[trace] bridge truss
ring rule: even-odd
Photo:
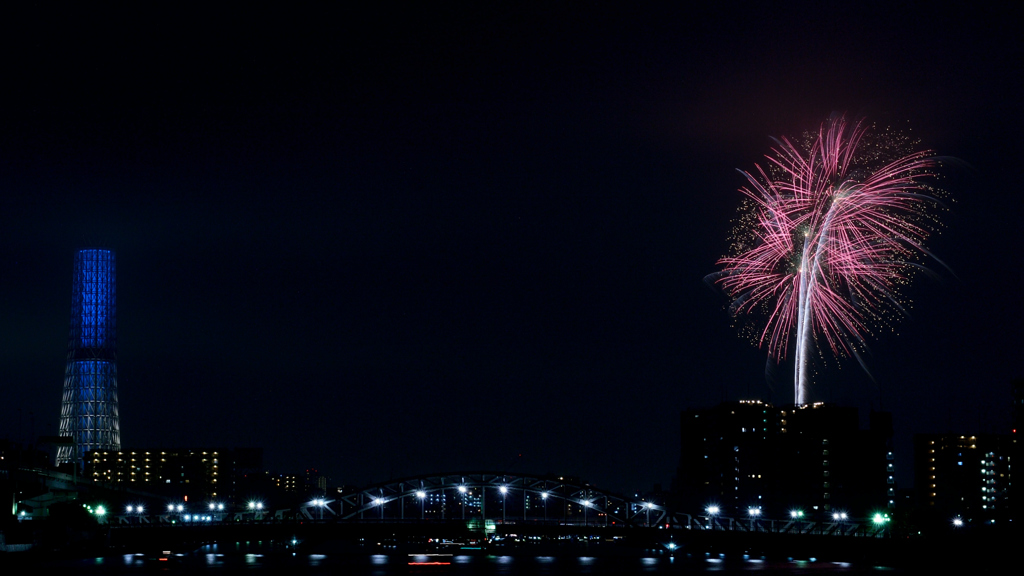
[[[869,519],[826,522],[800,519],[734,518],[717,515],[695,516],[671,510],[665,506],[637,497],[626,497],[568,477],[519,475],[487,472],[473,472],[407,478],[373,485],[333,500],[316,499],[302,507],[299,512],[308,519],[336,518],[345,520],[386,521],[480,520],[498,523],[552,523],[586,526],[640,526],[695,530],[708,530],[872,537],[888,536],[887,527],[873,522]]]
[[[638,498],[630,498],[566,477],[544,477],[483,472],[408,478],[374,485],[331,502],[308,505],[304,512],[310,518],[324,511],[315,509],[334,506],[341,519],[429,519],[433,520],[478,519],[507,522],[537,522],[542,521],[594,525],[625,525],[656,526],[660,524],[678,524],[664,506]]]

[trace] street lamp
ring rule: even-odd
[[[183,514],[185,510],[184,506],[181,504],[175,505],[171,503],[168,507],[168,511],[172,513],[176,512],[180,519]]]
[[[715,505],[709,505],[706,509],[708,520],[708,522],[710,529],[713,529],[714,524],[713,519],[720,511],[719,507]]]
[[[373,500],[373,504],[379,507],[380,513],[380,518],[382,521],[383,517],[383,506],[385,502],[382,498],[378,497]]]
[[[547,500],[549,495],[548,492],[543,492],[541,495],[542,499],[544,503],[544,516],[546,522],[548,518],[547,507]]]
[[[144,506],[140,504],[141,505],[126,505],[126,515],[136,514],[140,519],[141,523],[141,518],[144,512]]]
[[[421,490],[416,492],[416,497],[420,500],[421,508],[421,520],[425,519],[425,503],[426,493]]]
[[[462,502],[462,519],[465,520],[466,502],[466,496],[468,489],[463,485],[458,486],[458,490],[461,496]]]
[[[761,515],[761,509],[758,507],[748,507],[748,514],[750,518],[751,526],[751,531],[755,530],[755,524],[756,518]]]
[[[252,500],[248,502],[248,509],[253,512],[253,516],[254,520],[259,518],[264,507],[263,502],[257,501]]]
[[[314,498],[310,503],[318,508],[318,519],[321,520],[323,519],[323,509],[326,504],[325,500],[321,498]]]
[[[505,496],[507,495],[508,489],[506,486],[502,486],[498,489],[502,495],[503,510],[503,514],[502,523],[504,524],[506,520],[506,500]]]
[[[890,520],[889,514],[884,514],[879,512],[873,515],[872,520],[875,526],[879,528],[883,528]]]
[[[589,508],[591,505],[591,501],[589,500],[584,500],[583,503],[584,507],[585,519],[585,526],[588,525],[588,512]]]

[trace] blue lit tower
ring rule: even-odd
[[[120,450],[116,360],[116,270],[114,253],[110,250],[89,249],[79,251],[75,256],[71,324],[60,421],[60,435],[73,438],[74,445],[61,447],[58,452],[57,463],[80,462],[87,450]]]

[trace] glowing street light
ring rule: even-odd
[[[321,498],[315,498],[309,503],[318,508],[318,519],[321,520],[323,519],[323,509],[326,504],[325,500]]]
[[[709,505],[706,509],[707,516],[708,520],[708,524],[710,529],[714,529],[714,517],[719,514],[720,510],[719,506],[713,505]]]
[[[541,497],[544,504],[544,512],[545,522],[548,519],[547,504],[549,493],[545,491],[546,492],[542,492]]]
[[[762,511],[759,507],[749,507],[747,512],[750,518],[751,531],[755,530],[755,525],[756,519],[760,516]]]
[[[425,519],[425,503],[426,493],[422,490],[416,491],[416,496],[419,500],[421,505],[421,520]]]
[[[458,486],[458,490],[461,496],[462,502],[462,507],[461,505],[462,513],[462,519],[465,520],[466,502],[466,495],[468,491],[467,487],[463,485]]]
[[[135,514],[141,518],[144,512],[144,505],[132,505],[130,504],[126,506],[126,515],[130,515]]]
[[[253,512],[254,519],[261,519],[261,513],[264,507],[263,503],[259,501],[250,500],[247,505],[249,510]]]
[[[590,500],[584,500],[583,502],[585,518],[585,525],[588,525],[588,510],[592,503]]]
[[[952,520],[952,523],[955,528],[959,528],[963,526],[963,522],[961,518],[957,517]]]
[[[646,502],[648,503],[645,503],[646,513],[646,519],[647,527],[650,527],[650,512],[654,505],[650,502]]]
[[[498,489],[502,495],[503,512],[502,523],[504,524],[506,520],[506,500],[505,496],[507,495],[508,489],[506,486],[502,486]]]

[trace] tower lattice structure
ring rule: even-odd
[[[58,452],[57,463],[80,462],[87,451],[94,450],[120,450],[116,357],[116,268],[114,252],[102,249],[87,249],[76,252],[73,283],[72,311],[59,432],[61,436],[70,437],[74,444],[62,446]]]

